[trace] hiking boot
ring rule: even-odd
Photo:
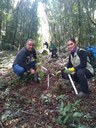
[[[78,97],[84,97],[89,95],[89,93],[79,92]]]
[[[35,74],[34,75],[33,81],[37,83],[40,83],[39,78],[37,73]]]

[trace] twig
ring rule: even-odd
[[[47,71],[49,70],[43,66],[42,65],[41,69]],[[52,73],[49,73],[53,76],[56,76]]]
[[[38,114],[27,112],[22,110],[18,110],[21,111],[23,113],[31,115],[38,116]]]
[[[49,73],[48,75],[47,78],[48,76],[47,81],[48,81],[47,90],[49,87]]]

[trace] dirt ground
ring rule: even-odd
[[[89,83],[90,95],[82,98],[81,99],[77,97],[71,85],[70,81],[66,81],[62,79],[60,75],[58,76],[54,76],[50,75],[49,84],[49,88],[47,87],[48,83],[47,76],[46,74],[40,82],[40,83],[33,82],[32,79],[26,81],[25,77],[21,79],[18,79],[12,72],[8,72],[10,73],[0,75],[0,128],[96,128],[96,79],[95,77],[90,80],[88,80]],[[73,126],[71,125],[70,118],[67,123],[63,124],[58,124],[56,120],[58,116],[58,114],[61,102],[63,102],[65,106],[66,106],[69,101],[71,103],[69,104],[74,104],[77,100],[81,100],[80,101],[78,105],[78,109],[85,115],[83,117],[79,119],[79,125],[77,126]],[[76,86],[76,87],[79,92],[79,86]]]
[[[73,89],[70,83],[69,82],[65,85],[61,87],[56,81],[58,81],[59,78],[58,77],[50,76],[50,86],[51,87],[47,88],[47,77],[45,76],[41,83],[36,83],[32,81],[29,83],[25,85],[20,83],[10,87],[10,91],[5,94],[4,93],[2,97],[2,91],[0,91],[1,96],[0,97],[0,112],[2,116],[5,112],[5,116],[7,117],[0,116],[2,118],[4,118],[1,125],[2,126],[1,128],[46,128],[63,128],[70,127],[67,125],[60,125],[56,123],[55,119],[57,115],[57,111],[56,111],[58,106],[58,102],[56,99],[58,96],[63,95],[66,97],[65,99],[71,103],[74,103],[78,98],[75,94]],[[90,95],[81,99],[79,106],[79,108],[90,118],[81,119],[81,123],[89,128],[95,128],[96,126],[96,102],[95,104],[96,98],[96,81],[91,81],[93,80],[89,81],[90,89]],[[47,98],[44,99],[44,95],[46,97],[47,95]],[[7,115],[6,113],[7,110]],[[9,116],[8,114],[9,111]],[[43,95],[43,99],[42,97]],[[13,112],[13,116],[12,114]]]

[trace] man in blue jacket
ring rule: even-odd
[[[17,55],[15,60],[14,61],[13,66],[13,70],[16,75],[17,73],[17,76],[20,76],[26,72],[30,72],[30,73],[35,75],[35,80],[36,82],[38,78],[38,74],[36,72],[36,57],[37,59],[36,55],[36,51],[34,45],[35,47],[35,43],[34,40],[30,39],[29,38],[26,42],[26,43],[25,47],[22,48]]]

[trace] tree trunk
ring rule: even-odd
[[[78,3],[78,41],[80,46],[81,44],[81,21],[82,23],[81,15],[81,11],[80,7],[81,9],[80,5],[80,1],[79,0],[77,1]]]

